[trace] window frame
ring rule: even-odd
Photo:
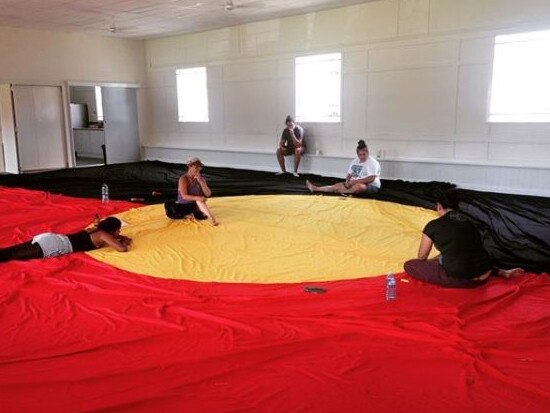
[[[208,70],[206,66],[195,66],[191,67],[177,68],[175,72],[176,78],[176,89],[177,111],[177,117],[178,123],[209,123],[210,121],[209,105],[208,86]],[[189,117],[184,114],[180,113],[180,94],[180,76],[185,76],[185,73],[181,72],[187,72],[192,73],[193,71],[198,72],[204,73],[204,82],[205,104],[205,113],[201,114],[206,116],[198,117]],[[183,89],[183,84],[181,86]]]
[[[486,122],[491,124],[506,123],[524,123],[528,124],[545,123],[550,123],[550,110],[547,112],[501,113],[493,112],[493,101],[495,93],[495,82],[496,60],[497,48],[499,44],[529,42],[545,39],[550,43],[550,30],[537,30],[535,31],[519,32],[497,35],[494,37],[493,46],[493,55],[491,67],[491,73],[487,98]],[[521,76],[527,76],[524,74]]]
[[[295,90],[294,97],[296,121],[302,123],[314,123],[333,124],[342,123],[343,109],[343,52],[329,52],[327,53],[320,53],[298,56],[295,57],[294,62],[294,86]],[[321,118],[310,116],[306,116],[302,113],[300,113],[300,109],[298,106],[298,92],[299,88],[298,81],[298,70],[299,60],[304,60],[325,57],[328,61],[331,56],[338,56],[338,59],[333,60],[339,60],[338,100],[338,116],[333,118],[326,116]]]

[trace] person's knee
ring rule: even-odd
[[[296,148],[295,151],[295,155],[300,156],[303,154],[304,149],[301,146],[300,148]]]
[[[404,269],[410,276],[412,271],[413,273],[414,264],[417,260],[416,259],[412,259],[407,261],[404,263]]]
[[[365,192],[367,189],[367,185],[363,184],[356,184],[351,188],[351,192],[355,194],[362,193],[360,192]]]
[[[276,154],[278,157],[282,157],[283,156],[283,152],[281,148],[277,148],[276,153]]]

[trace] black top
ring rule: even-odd
[[[290,148],[294,148],[294,142],[291,136],[288,128],[285,128],[282,133],[281,138],[282,141],[284,141],[283,145],[286,147]],[[296,139],[301,140],[303,145],[303,129],[300,125],[295,125],[294,129],[293,129]]]
[[[77,252],[88,251],[96,249],[96,247],[93,243],[90,236],[89,232],[85,230],[72,234],[67,235],[72,246],[73,252]]]
[[[473,223],[457,212],[452,211],[447,213],[443,216],[428,223],[423,232],[433,241],[436,248],[440,251],[442,260],[441,262],[448,275],[456,278],[469,279],[475,278],[485,273],[493,267],[490,259],[483,247],[480,235]]]

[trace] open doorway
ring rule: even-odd
[[[102,164],[106,164],[106,151],[102,95],[101,86],[72,86],[69,88],[70,100],[71,124],[74,147],[75,161],[75,166],[88,166]]]
[[[70,111],[72,130],[75,166],[79,167],[96,165],[140,161],[140,152],[137,110],[137,100],[136,87],[122,85],[69,85]]]

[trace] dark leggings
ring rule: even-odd
[[[38,243],[32,243],[32,240],[24,243],[5,248],[0,249],[0,262],[5,262],[13,260],[26,260],[42,258],[45,257],[42,250]]]
[[[164,204],[165,208],[166,216],[172,219],[182,219],[191,214],[198,220],[204,220],[209,218],[203,214],[198,207],[197,203],[194,201],[189,203],[181,204],[173,201],[169,201]]]
[[[474,280],[455,278],[448,275],[442,265],[441,266],[437,260],[426,260],[415,259],[407,261],[404,265],[404,269],[411,277],[429,283],[448,288],[474,288],[485,284],[487,280]]]

